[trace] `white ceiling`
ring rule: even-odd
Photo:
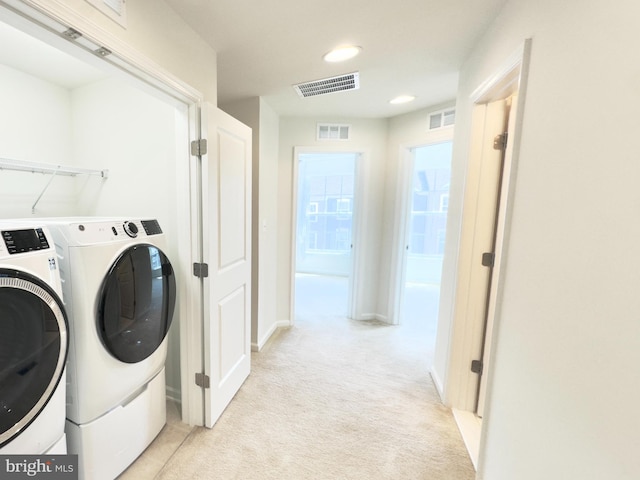
[[[166,0],[218,53],[218,103],[222,104],[250,97],[261,96],[281,115],[344,116],[370,118],[385,118],[445,102],[455,98],[459,68],[478,37],[498,13],[505,0],[324,0],[316,2],[301,0]],[[360,71],[360,90],[301,99],[292,88],[293,84],[354,72]],[[363,47],[362,53],[356,58],[340,64],[326,64],[321,57],[335,46],[353,44]],[[416,101],[403,105],[390,105],[387,101],[401,94],[416,95]]]

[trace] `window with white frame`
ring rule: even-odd
[[[309,222],[317,222],[318,218],[318,202],[310,202],[307,206],[307,207],[306,211]]]
[[[449,196],[449,194],[442,194],[440,198],[440,206],[439,211],[442,212],[447,212],[448,210]]]

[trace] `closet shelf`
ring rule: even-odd
[[[4,170],[23,171],[27,172],[48,174],[69,176],[84,175],[89,175],[100,176],[103,178],[108,178],[108,170],[86,169],[66,166],[24,161],[2,158],[0,156],[0,170]]]
[[[95,176],[99,176],[104,179],[108,178],[108,170],[87,169],[58,165],[9,159],[0,157],[0,170],[4,170],[19,171],[35,173],[50,174],[51,177],[36,200],[32,207],[32,213],[35,213],[35,208],[50,185],[56,176],[60,175],[67,176],[88,175]]]

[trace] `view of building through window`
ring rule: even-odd
[[[352,266],[352,239],[355,202],[356,161],[360,154],[348,153],[305,153],[298,156],[297,226],[296,233],[296,307],[300,312],[328,308],[330,303],[341,306],[332,311],[346,312],[348,284]],[[408,195],[410,200],[408,213],[405,281],[401,323],[428,322],[437,318],[439,284],[441,279],[449,195],[452,143],[449,141],[413,149],[413,176]]]
[[[452,141],[424,146],[413,149],[413,173],[411,189],[408,193],[410,201],[405,264],[405,281],[400,323],[416,325],[426,329],[431,336],[435,334],[439,304],[439,296],[445,240],[448,205],[452,147]]]
[[[444,251],[444,244],[449,193],[451,151],[451,142],[438,144],[414,149],[415,163],[413,184],[409,250],[411,254],[442,255]]]
[[[299,157],[297,256],[296,272],[335,275],[348,275],[350,266],[355,175],[355,164],[356,154],[339,154],[304,154]]]
[[[352,262],[352,250],[353,216],[355,204],[355,179],[356,163],[359,153],[314,153],[298,155],[298,176],[295,287],[295,310],[296,320],[323,315],[348,315],[349,301],[349,290]]]

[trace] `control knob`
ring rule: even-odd
[[[127,235],[132,238],[136,238],[138,233],[138,228],[133,222],[127,221],[126,221],[123,226],[124,226],[124,230]]]

